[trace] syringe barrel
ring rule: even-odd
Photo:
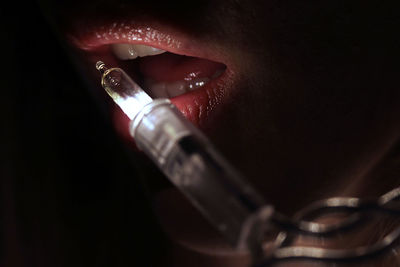
[[[97,62],[96,67],[102,74],[102,85],[114,101],[131,120],[130,125],[130,132],[138,147],[143,150],[170,180],[203,214],[236,248],[248,250],[252,253],[253,259],[257,258],[258,253],[260,250],[264,227],[272,215],[273,209],[270,205],[266,205],[264,201],[238,173],[213,147],[204,135],[186,119],[168,99],[158,99],[154,100],[120,68],[107,69],[103,62]]]
[[[203,214],[236,248],[241,249],[254,250],[260,243],[263,233],[263,228],[272,213],[272,207],[266,204],[260,196],[245,181],[223,157],[219,155],[204,135],[185,118],[168,99],[157,99],[145,106],[131,122],[130,131],[137,144],[158,166],[171,181]]]

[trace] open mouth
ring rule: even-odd
[[[209,127],[209,115],[216,113],[216,108],[225,103],[233,86],[233,72],[225,62],[222,53],[215,47],[187,36],[165,26],[157,26],[164,31],[147,26],[143,27],[134,23],[124,22],[103,24],[89,25],[83,29],[79,30],[69,36],[71,42],[78,51],[81,57],[85,58],[88,63],[86,67],[94,75],[93,79],[99,88],[103,91],[99,82],[99,75],[94,67],[95,63],[100,60],[110,67],[119,67],[123,69],[153,98],[169,98],[174,105],[194,124],[202,128]],[[124,114],[115,106],[113,112],[118,117],[116,124],[122,124]]]
[[[146,45],[121,43],[111,44],[108,48],[117,60],[119,65],[153,98],[173,98],[199,89],[205,86],[211,81],[216,79],[222,75],[226,68],[224,64],[205,59],[175,54],[167,51]]]

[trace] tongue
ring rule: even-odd
[[[202,78],[206,77],[210,78],[219,70],[225,69],[225,65],[223,64],[204,59],[179,55],[169,53],[165,53],[160,55],[144,57],[140,59],[140,70],[143,76],[158,82],[171,82],[183,80],[190,80],[196,78]]]

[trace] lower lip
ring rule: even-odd
[[[222,106],[228,97],[228,92],[232,91],[233,78],[234,73],[231,69],[227,68],[221,76],[211,80],[203,86],[193,91],[188,92],[184,94],[170,99],[173,104],[179,109],[186,118],[199,128],[205,128],[212,127],[208,119],[210,114],[218,112],[216,109]],[[108,52],[100,51],[85,51],[85,55],[82,55],[87,58],[89,71],[94,74],[94,81],[98,81],[98,86],[99,90],[104,91],[100,84],[100,77],[99,73],[95,71],[95,64],[98,60],[102,60],[110,67],[119,67],[119,64],[115,57]],[[113,123],[116,129],[123,139],[129,143],[133,143],[128,130],[129,123],[129,119],[111,100],[111,112],[113,115]]]

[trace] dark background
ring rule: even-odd
[[[1,102],[0,153],[1,157],[0,180],[0,266],[137,266],[139,262],[146,262],[145,266],[155,266],[162,250],[162,236],[150,210],[150,205],[134,166],[132,156],[117,139],[101,106],[97,104],[72,65],[68,56],[36,4],[31,2],[12,2],[0,7],[1,37]]]

